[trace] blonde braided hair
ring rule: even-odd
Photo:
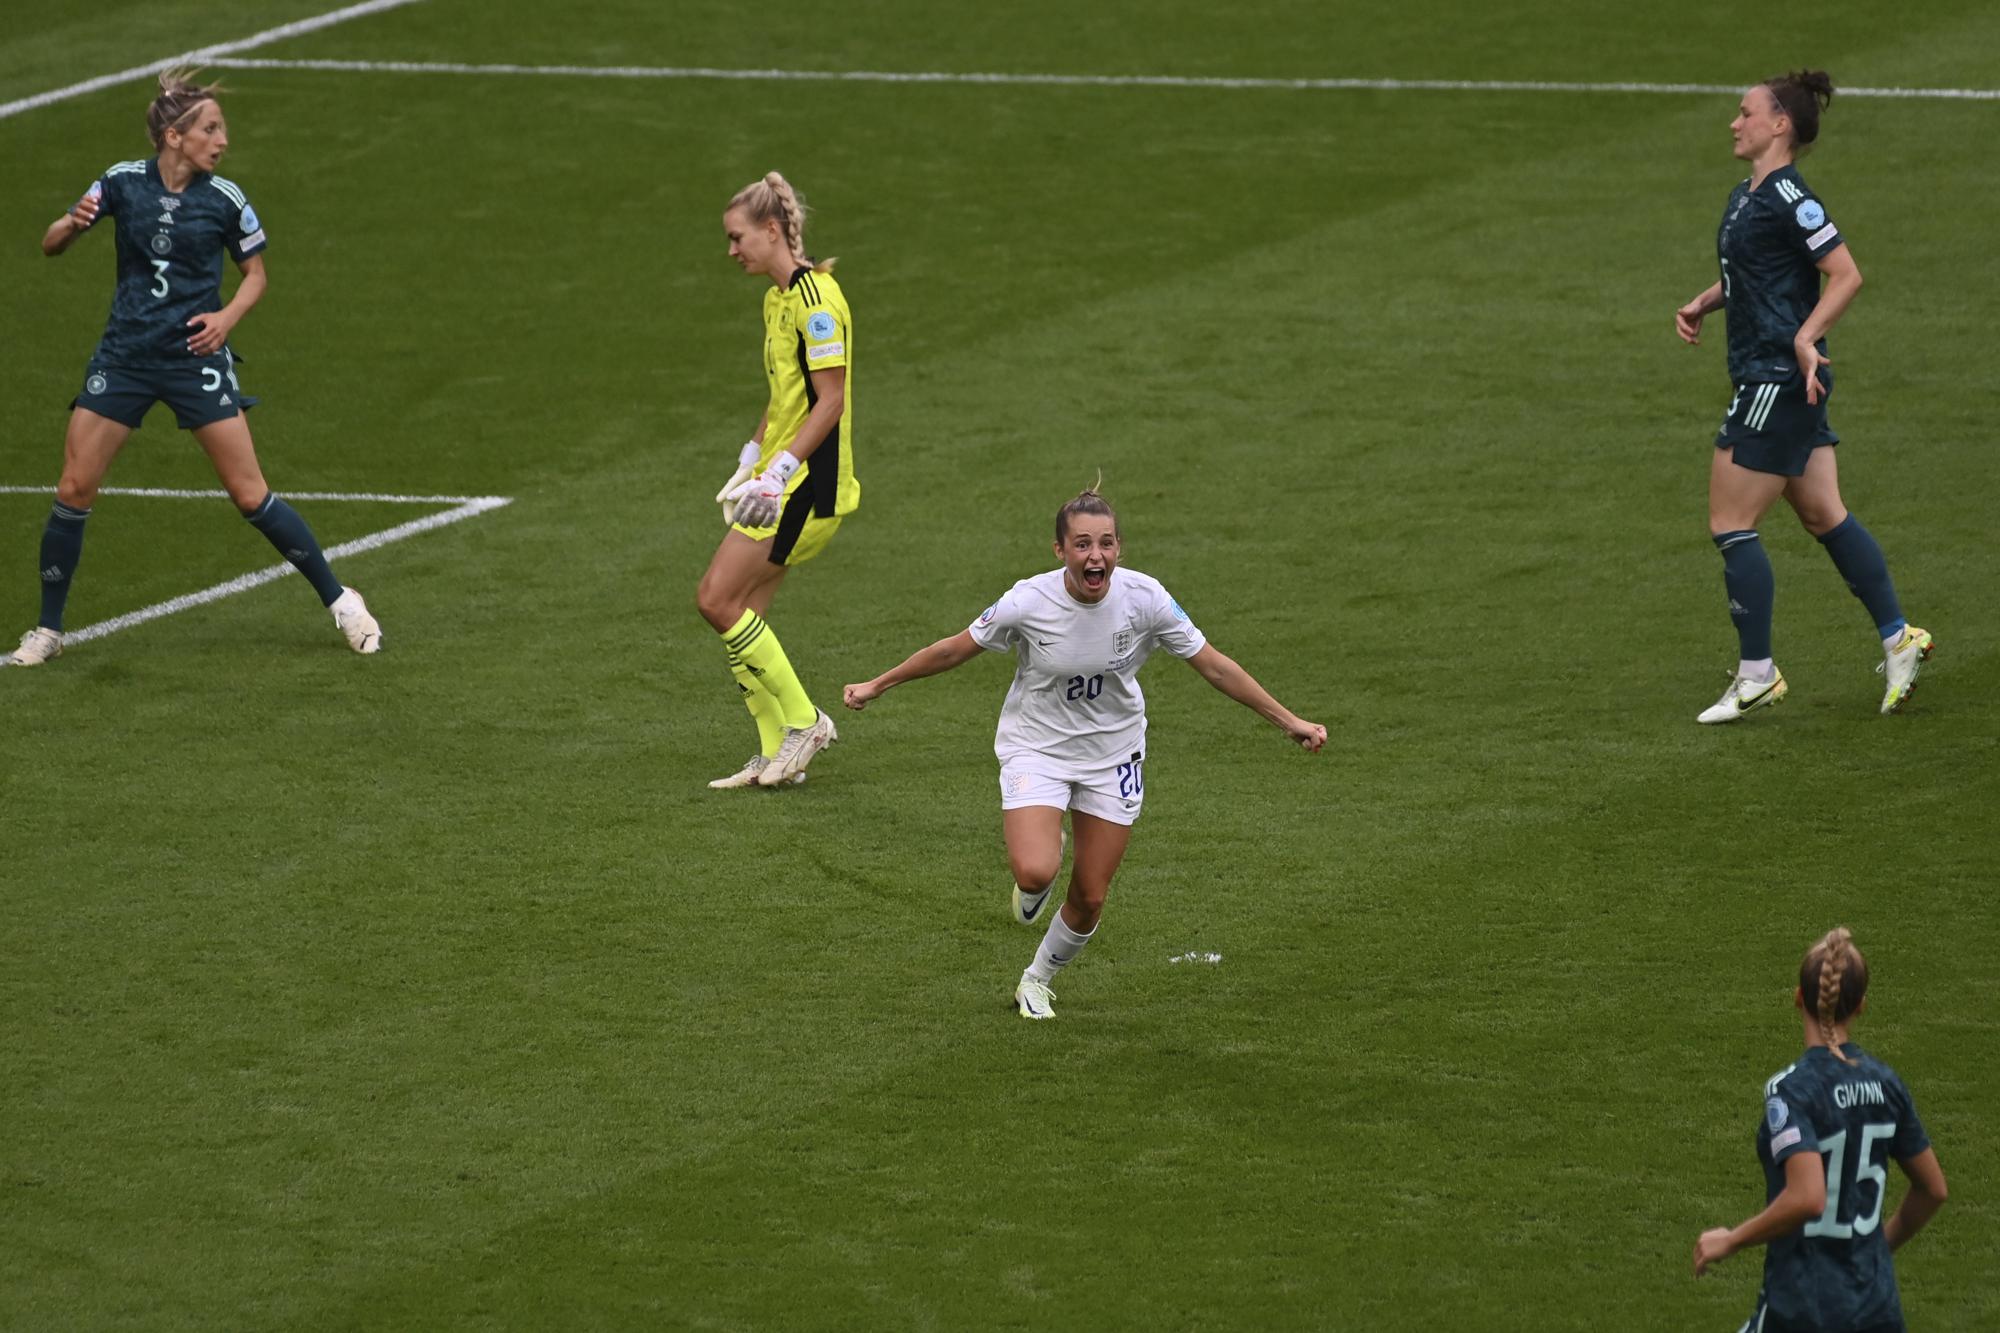
[[[777,221],[793,255],[805,256],[803,236],[809,209],[790,182],[778,171],[770,171],[763,178],[744,187],[730,201],[727,209],[743,211],[751,222],[759,224],[769,221]],[[823,273],[831,271],[838,259],[830,257],[812,263],[813,271]]]
[[[1859,1008],[1869,982],[1866,960],[1853,944],[1851,931],[1843,926],[1832,929],[1807,951],[1800,968],[1799,985],[1801,994],[1813,996],[1815,1022],[1821,1038],[1836,1057],[1848,1065],[1853,1063],[1834,1040],[1836,1026],[1850,1018]]]

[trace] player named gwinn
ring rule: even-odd
[[[238,511],[309,581],[354,651],[374,654],[382,643],[381,629],[357,593],[341,586],[306,521],[267,486],[243,410],[256,402],[241,393],[228,335],[266,291],[266,233],[249,201],[235,184],[214,174],[229,141],[215,86],[195,87],[182,72],[167,71],[145,117],[157,157],[114,164],[43,236],[44,254],[57,257],[106,216],[116,223],[117,280],[110,316],[71,409],[57,494],[39,549],[40,619],[0,665],[36,667],[62,654],[63,618],[93,502],[113,460],[154,403],[164,401],[201,446]],[[222,260],[226,254],[241,269],[242,279],[227,305],[221,299]]]
[[[1801,1015],[1807,1047],[1803,1056],[1768,1080],[1755,1144],[1765,1178],[1767,1206],[1735,1227],[1702,1232],[1693,1251],[1695,1276],[1742,1248],[1766,1245],[1762,1289],[1742,1333],[1901,1333],[1904,1323],[1891,1255],[1932,1219],[1947,1197],[1947,1183],[1906,1086],[1893,1070],[1848,1040],[1848,1025],[1864,1011],[1868,966],[1844,926],[1817,940],[1802,959],[1792,1003]],[[1885,1218],[1890,1160],[1908,1177],[1911,1187],[1896,1211]]]
[[[1186,660],[1217,689],[1261,714],[1309,752],[1321,749],[1327,730],[1285,709],[1236,663],[1215,649],[1156,578],[1119,567],[1121,539],[1115,514],[1093,487],[1061,507],[1057,515],[1055,548],[1061,568],[1020,581],[964,631],[926,647],[871,681],[845,686],[844,702],[857,711],[895,685],[951,669],[986,651],[1012,651],[1017,664],[996,731],[1004,835],[1015,880],[1012,910],[1022,924],[1036,924],[1062,867],[1062,812],[1070,811],[1076,850],[1068,893],[1014,992],[1022,1017],[1053,1018],[1051,980],[1092,939],[1111,882],[1143,805],[1147,723],[1137,672],[1156,648]]]

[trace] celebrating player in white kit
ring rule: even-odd
[[[1213,647],[1157,580],[1133,570],[1119,571],[1120,535],[1114,512],[1093,487],[1063,506],[1057,515],[1055,549],[1063,567],[1019,582],[963,632],[926,647],[872,681],[845,686],[844,702],[856,711],[896,684],[949,670],[988,650],[1014,652],[1017,670],[1002,709],[996,735],[1005,839],[1015,878],[1014,913],[1024,925],[1037,922],[1062,868],[1062,811],[1069,810],[1077,845],[1068,894],[1016,989],[1015,1003],[1024,1018],[1053,1018],[1051,979],[1089,943],[1143,801],[1146,719],[1137,673],[1155,647],[1185,659],[1217,689],[1261,714],[1309,752],[1319,750],[1327,737],[1324,726],[1303,720],[1275,700],[1239,665]]]

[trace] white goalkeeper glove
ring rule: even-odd
[[[730,492],[729,499],[735,501],[735,523],[752,528],[770,527],[777,522],[787,484],[800,465],[798,459],[788,451],[780,451],[771,461],[762,474],[743,482]]]
[[[715,496],[716,502],[722,506],[722,516],[725,526],[733,525],[736,504],[729,494],[742,483],[752,477],[762,451],[761,445],[755,441],[748,441],[739,450],[739,466]]]

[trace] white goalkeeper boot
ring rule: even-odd
[[[760,753],[753,756],[736,772],[708,783],[709,788],[718,790],[743,788],[758,785],[759,776],[771,761]],[[805,782],[806,776],[805,772],[799,772],[790,779],[790,786]]]
[[[775,786],[803,777],[806,767],[817,753],[839,739],[833,721],[823,710],[816,710],[816,721],[810,726],[786,730],[785,737],[776,755],[771,758],[756,779],[760,786]]]

